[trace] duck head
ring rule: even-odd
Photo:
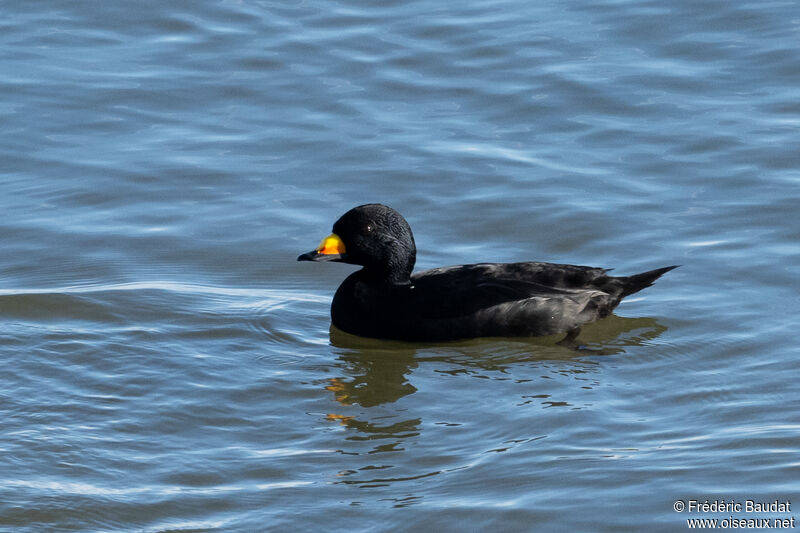
[[[372,279],[397,284],[408,283],[415,263],[416,249],[412,232],[406,220],[396,210],[381,204],[367,204],[348,210],[333,226],[333,233],[324,239],[315,250],[298,256],[298,261],[335,261],[364,266],[363,274]]]

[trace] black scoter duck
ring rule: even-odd
[[[331,311],[333,325],[346,332],[365,337],[414,341],[440,341],[480,337],[505,337],[538,336],[567,333],[565,340],[574,339],[581,326],[609,315],[623,298],[649,286],[664,273],[677,266],[669,266],[630,276],[615,277],[607,275],[608,269],[541,262],[485,263],[445,267],[412,273],[416,257],[415,243],[409,224],[396,210],[382,204],[368,204],[350,209],[333,226],[333,233],[324,239],[317,249],[299,256],[297,261],[335,261],[359,265],[363,267],[346,278],[334,295]]]

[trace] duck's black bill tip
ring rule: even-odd
[[[340,254],[322,254],[315,250],[310,252],[305,253],[298,256],[297,261],[312,261],[319,262],[332,261],[336,261],[341,260],[343,256]]]

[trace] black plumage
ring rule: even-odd
[[[351,209],[334,224],[333,233],[315,250],[297,257],[299,261],[339,261],[363,266],[341,284],[334,297],[331,310],[333,325],[346,332],[367,337],[420,341],[438,341],[478,337],[496,337],[537,336],[566,333],[573,339],[580,326],[608,316],[623,298],[651,285],[658,277],[677,266],[670,266],[630,276],[609,276],[606,269],[582,266],[534,262],[473,264],[439,268],[412,273],[416,257],[416,248],[410,227],[398,212],[382,204],[368,204]]]

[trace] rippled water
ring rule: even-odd
[[[800,7],[795,1],[689,2],[392,2],[374,5],[343,1],[89,4],[58,1],[8,4],[0,23],[0,140],[0,453],[0,527],[13,531],[242,531],[291,530],[415,531],[684,530],[691,517],[727,518],[729,514],[674,512],[675,500],[792,500],[800,509],[800,395],[797,332],[800,309],[800,91]],[[468,262],[538,260],[615,267],[621,275],[676,263],[684,265],[582,333],[583,350],[570,350],[545,339],[484,339],[429,345],[364,340],[328,328],[330,296],[352,266],[294,262],[298,254],[314,247],[344,210],[372,200],[387,203],[405,214],[416,234],[419,268]],[[756,515],[791,519],[791,512]]]

